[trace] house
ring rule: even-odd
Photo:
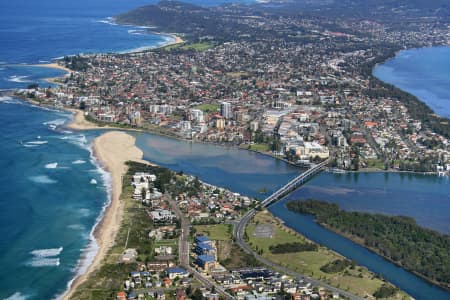
[[[203,243],[211,243],[211,240],[206,236],[200,235],[195,237],[195,242],[196,244]]]
[[[130,249],[126,249],[121,256],[120,261],[123,263],[131,263],[135,261],[138,254],[136,250],[137,249],[128,248]]]
[[[216,257],[216,249],[217,248],[213,247],[212,243],[198,243],[195,247],[194,252],[199,255],[209,255],[215,257]]]
[[[155,248],[155,250],[154,250],[157,255],[172,255],[173,251],[172,252],[172,247],[170,246],[162,246]]]
[[[167,288],[169,288],[171,286],[172,282],[173,281],[169,278],[167,277],[163,279],[164,286]]]
[[[117,293],[116,300],[125,300],[127,299],[126,294],[124,291],[121,291]]]
[[[155,223],[161,223],[172,222],[175,217],[175,215],[171,212],[167,210],[162,209],[158,209],[150,212],[151,217]]]
[[[174,267],[172,268],[168,268],[166,271],[168,278],[172,279],[172,280],[178,277],[179,278],[185,278],[189,276],[189,272],[186,270],[180,267]]]
[[[206,272],[208,272],[212,269],[216,268],[217,263],[215,259],[215,257],[208,255],[199,255],[195,261],[195,264],[199,266],[201,268]]]
[[[178,289],[176,293],[176,299],[179,300],[185,300],[187,297],[186,293],[184,289]]]

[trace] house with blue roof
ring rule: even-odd
[[[201,235],[202,236],[196,236],[195,238],[195,242],[196,244],[203,243],[211,243],[211,239],[210,241],[209,237]]]
[[[206,243],[202,242],[200,243],[199,243],[195,246],[194,251],[197,255],[207,255],[214,256],[216,259],[217,257],[217,253],[216,248],[210,243]]]
[[[200,255],[196,258],[195,263],[195,264],[201,268],[206,272],[208,272],[211,270],[216,268],[217,267],[217,263],[215,257],[210,255]]]

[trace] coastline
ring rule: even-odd
[[[143,152],[135,146],[135,138],[124,132],[116,131],[112,131],[103,134],[95,139],[93,143],[93,153],[95,158],[99,161],[102,168],[108,172],[111,176],[112,183],[109,202],[105,207],[102,218],[96,225],[93,230],[93,235],[98,246],[98,250],[93,260],[87,268],[86,272],[77,275],[69,285],[67,290],[61,298],[64,299],[70,299],[78,287],[95,271],[99,268],[104,258],[113,244],[117,233],[120,227],[123,214],[123,203],[120,199],[122,188],[122,176],[126,173],[127,169],[126,162],[130,160],[148,164],[148,162],[142,160]]]
[[[416,95],[416,91],[412,91],[407,88],[401,87],[398,84],[398,82],[386,80],[382,74],[375,74],[378,69],[396,60],[400,56],[404,54],[409,52],[409,53],[422,51],[426,51],[429,49],[450,49],[450,40],[448,45],[436,45],[425,47],[417,47],[402,49],[395,52],[392,56],[385,60],[377,63],[373,66],[372,71],[372,76],[387,85],[393,86],[399,89],[405,93],[410,94],[427,107],[430,111],[433,117],[445,120],[450,120],[450,115],[446,115],[436,107],[435,108],[436,104],[429,102],[426,98]],[[429,90],[426,87],[425,90]],[[433,91],[430,88],[429,91]],[[445,109],[442,110],[445,111]]]
[[[366,249],[392,263],[398,267],[403,269],[425,280],[429,283],[434,285],[447,291],[450,292],[450,287],[442,284],[429,278],[422,274],[412,269],[406,267],[398,262],[383,254],[379,249],[365,245],[364,243],[364,239],[350,234],[345,233],[337,229],[330,226],[326,223],[316,222],[318,221],[314,220],[315,223],[321,226],[326,229],[331,231],[351,241],[356,244],[365,248]],[[296,232],[295,229],[290,228]],[[299,212],[294,212],[297,213]]]
[[[61,70],[66,72],[69,73],[74,72],[70,69],[60,65],[57,63],[47,63],[45,64],[37,64],[25,65],[27,66],[38,67],[45,68],[49,68]],[[66,75],[68,74],[66,74],[62,76],[61,77],[62,77]],[[60,77],[56,77],[56,78],[60,78]]]

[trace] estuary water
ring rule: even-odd
[[[399,52],[394,58],[384,63],[377,66],[374,70],[373,74],[381,80],[394,85],[414,95],[420,100],[425,103],[437,114],[444,117],[450,118],[450,46],[438,47],[414,49]]]
[[[82,272],[97,249],[91,237],[92,230],[108,200],[109,176],[98,167],[91,154],[90,143],[100,132],[74,132],[64,129],[63,124],[71,118],[69,114],[35,107],[10,97],[0,97],[0,154],[2,158],[0,162],[0,231],[2,238],[0,245],[0,299],[52,299],[65,291],[69,282],[77,272]],[[28,64],[46,63],[57,57],[79,53],[120,52],[138,48],[157,46],[168,41],[168,37],[146,34],[146,28],[113,25],[109,17],[153,1],[139,0],[94,0],[68,1],[46,0],[39,1],[18,0],[0,2],[0,89],[24,88],[31,83],[48,84],[44,79],[61,75],[61,70],[33,67]],[[198,176],[206,182],[228,188],[236,192],[261,199],[302,171],[270,157],[247,151],[202,144],[194,144],[153,135],[136,133],[138,146],[143,149],[146,159],[167,167]],[[328,187],[328,191],[322,191],[324,200],[339,201],[345,209],[411,215],[422,225],[448,233],[448,182],[418,176],[409,184],[397,174],[389,174],[388,186],[374,174],[347,179],[341,175],[322,174],[305,186],[304,191],[316,195],[318,188]],[[420,299],[448,299],[448,294],[429,285],[425,286],[417,278],[406,282],[395,278],[412,279],[403,273],[391,272],[388,263],[378,257],[378,267],[374,265],[374,271],[382,273],[413,295],[418,295],[419,289],[429,295]],[[289,214],[281,202],[270,209],[277,215],[286,220],[287,224],[303,233],[322,238],[324,229],[307,230],[303,219]],[[324,244],[351,257],[358,247],[350,242],[347,250],[338,249],[346,240],[337,240],[325,235]],[[372,268],[368,254],[364,253],[357,261]],[[374,197],[373,188],[386,191],[385,196]],[[197,1],[192,2],[213,5],[224,1]],[[424,189],[422,194],[412,188],[418,184]],[[394,184],[403,180],[404,185]],[[310,219],[307,224],[315,226]]]
[[[70,114],[38,108],[11,97],[5,97],[0,95],[0,154],[2,158],[0,162],[0,231],[2,238],[0,245],[0,299],[52,299],[62,294],[77,272],[83,272],[96,250],[91,234],[94,225],[99,219],[103,208],[107,203],[110,177],[97,166],[91,155],[90,142],[99,132],[80,133],[64,130],[62,125],[71,118]],[[126,52],[159,46],[171,41],[173,37],[148,33],[148,28],[133,26],[117,26],[110,17],[156,1],[138,0],[82,0],[78,1],[44,0],[37,1],[17,0],[12,1],[0,1],[0,90],[24,88],[33,83],[43,86],[51,85],[45,79],[63,75],[64,71],[29,65],[49,63],[55,58],[82,53]],[[203,4],[212,5],[227,1],[209,0]]]
[[[337,174],[324,172],[320,174],[285,199],[269,207],[270,211],[285,222],[288,226],[303,234],[312,240],[324,245],[380,274],[417,299],[450,299],[450,293],[429,283],[422,279],[400,268],[360,246],[316,224],[312,218],[291,212],[285,207],[286,201],[293,199],[315,198],[337,203],[344,209],[352,211],[360,211],[393,215],[405,215],[415,218],[420,225],[446,234],[450,234],[450,220],[448,216],[450,209],[450,178],[426,175],[397,173],[355,173]],[[247,151],[207,144],[193,143],[145,133],[133,133],[137,138],[137,146],[143,150],[145,159],[165,167],[195,175],[205,182],[228,188],[233,191],[262,199],[300,173],[302,170],[267,156]],[[267,193],[261,194],[262,189],[267,189]]]

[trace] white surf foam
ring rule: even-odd
[[[143,35],[147,33],[143,30],[132,29],[127,31],[129,32],[127,33],[134,35]]]
[[[28,76],[23,76],[13,75],[8,77],[7,81],[11,82],[20,83],[26,83],[31,81],[27,80]]]
[[[28,265],[32,267],[52,267],[59,266],[60,264],[60,258],[38,258],[36,257],[29,261],[27,265]]]
[[[0,101],[1,103],[12,104],[21,104],[24,103],[19,100],[15,98],[8,96],[0,96]]]
[[[55,130],[56,128],[61,126],[65,124],[67,120],[68,119],[64,119],[60,118],[62,119],[57,119],[45,122],[43,124],[49,127],[50,129]]]
[[[5,300],[25,300],[29,297],[28,296],[23,294],[20,292],[16,292],[10,296],[6,298],[3,299]]]
[[[89,147],[88,141],[85,135],[81,134],[77,134],[79,135],[74,135],[64,136],[59,139],[70,141],[69,142],[80,147],[81,148],[89,151]]]
[[[58,257],[61,253],[63,251],[63,247],[58,247],[60,248],[37,249],[30,252],[30,253],[34,257],[26,264],[33,267],[50,267],[59,266],[60,264],[60,258]]]
[[[83,160],[76,160],[71,163],[73,164],[84,164],[87,162]]]
[[[107,198],[102,208],[101,212],[97,218],[95,224],[91,230],[89,236],[89,242],[86,248],[82,250],[82,254],[75,269],[76,274],[72,280],[67,284],[66,293],[72,285],[74,280],[86,272],[88,268],[92,263],[98,251],[99,247],[94,235],[95,230],[103,218],[107,207],[111,204],[112,186],[112,182],[111,175],[106,171],[102,168],[100,163],[93,154],[92,145],[90,145],[88,149],[90,153],[91,161],[97,168],[97,170],[101,175],[103,184],[107,192]],[[59,300],[65,294],[65,292],[57,297]]]
[[[36,183],[41,184],[52,184],[57,183],[57,181],[50,178],[49,176],[45,175],[37,175],[39,176],[35,176],[29,177],[30,180]]]
[[[58,164],[57,162],[53,162],[55,163],[50,163],[45,165],[45,168],[49,169],[53,169],[57,168]]]
[[[29,253],[36,257],[55,257],[60,255],[64,248],[62,247],[57,248],[41,249],[34,250]]]
[[[98,20],[95,22],[102,23],[110,25],[116,26],[119,24],[115,23],[114,18],[110,17],[107,17],[107,18],[99,20]]]
[[[41,145],[46,144],[49,142],[47,141],[42,141],[38,140],[40,141],[32,141],[26,142],[26,144],[31,145]]]

